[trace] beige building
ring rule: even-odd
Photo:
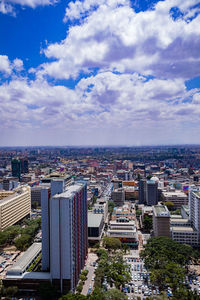
[[[170,237],[170,214],[166,206],[162,205],[158,205],[153,207],[153,226],[154,236],[158,237],[159,236],[166,236]]]
[[[187,205],[188,203],[188,197],[184,192],[178,191],[171,191],[169,192],[162,192],[162,195],[163,201],[167,202],[169,201],[173,203],[174,203],[174,207],[177,208],[181,208],[182,205]]]
[[[174,226],[172,227],[171,228],[171,238],[175,241],[180,242],[178,243],[188,244],[194,246],[198,246],[198,231],[194,230],[192,227],[178,226]]]
[[[5,191],[0,192],[0,231],[2,231],[8,227],[13,225],[25,217],[29,215],[30,215],[31,209],[31,196],[30,187],[28,186],[24,186],[22,187],[16,188],[15,191],[5,193]]]

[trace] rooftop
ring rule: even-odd
[[[171,229],[173,232],[182,232],[191,233],[195,233],[195,231],[197,234],[197,231],[196,231],[191,227],[179,226],[172,226]]]
[[[153,209],[155,213],[156,217],[170,217],[170,214],[166,206],[162,205],[157,205],[153,207]]]
[[[84,183],[78,182],[73,185],[67,186],[64,192],[59,194],[57,194],[53,197],[54,199],[67,198],[71,198],[75,192],[78,192],[84,185]]]
[[[104,215],[102,214],[93,214],[92,212],[88,212],[88,227],[99,227],[102,221]]]
[[[40,243],[33,243],[23,255],[13,266],[13,267],[8,270],[7,275],[16,275],[24,272],[26,268],[34,259],[37,255],[38,254],[40,253],[42,248],[42,244]]]

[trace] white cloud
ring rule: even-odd
[[[27,6],[32,8],[36,8],[38,6],[52,5],[58,2],[60,0],[0,0],[0,12],[4,14],[9,14],[13,16],[17,15],[16,14],[15,9],[15,5]]]
[[[12,70],[10,62],[8,58],[8,56],[4,55],[0,55],[0,72],[2,72],[6,75],[10,75]]]
[[[6,2],[0,0],[0,12],[4,14],[9,14],[15,16],[15,12],[14,11],[13,6],[7,3],[4,3]]]
[[[23,70],[23,61],[20,59],[16,58],[13,62],[13,68],[17,71],[19,72]]]
[[[86,73],[95,67],[101,70],[106,70],[122,72],[136,72],[147,75],[151,75],[166,78],[183,78],[187,79],[199,75],[200,63],[200,56],[197,52],[200,45],[200,15],[195,18],[188,24],[183,18],[175,22],[170,15],[170,8],[178,6],[183,11],[188,12],[188,7],[196,3],[196,1],[169,0],[157,2],[155,9],[138,13],[135,13],[126,0],[113,1],[97,0],[86,0],[82,1],[70,2],[66,11],[66,18],[79,18],[83,14],[89,12],[88,16],[78,25],[70,27],[66,39],[59,43],[51,44],[44,51],[45,55],[50,58],[54,58],[55,61],[40,66],[38,75],[49,75],[58,79],[67,79],[70,77],[76,78],[81,71]]]

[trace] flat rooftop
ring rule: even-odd
[[[15,264],[14,263],[13,267],[8,270],[7,275],[16,275],[22,273],[23,273],[26,268],[34,259],[37,255],[37,254],[41,252],[42,248],[42,244],[40,243],[33,243],[26,251],[23,255],[23,256],[19,258]]]
[[[178,226],[174,226],[170,227],[173,232],[182,232],[185,233],[183,232],[188,233],[197,233],[197,231],[195,231],[192,227]]]
[[[102,221],[104,215],[102,214],[96,214],[89,212],[88,213],[88,227],[99,227]]]
[[[78,182],[74,184],[66,187],[64,192],[59,194],[56,194],[53,198],[53,199],[66,198],[71,198],[75,192],[78,192],[84,185],[85,184],[80,182],[79,184]]]
[[[166,206],[162,205],[157,205],[153,207],[154,213],[155,211],[155,216],[158,217],[170,217],[170,214]]]

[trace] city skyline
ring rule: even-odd
[[[136,1],[120,0],[92,0],[76,1],[50,0],[0,0],[0,41],[1,45],[0,58],[0,146],[65,146],[135,146],[200,144],[199,132],[200,128],[199,118],[200,108],[200,1],[194,0]]]

